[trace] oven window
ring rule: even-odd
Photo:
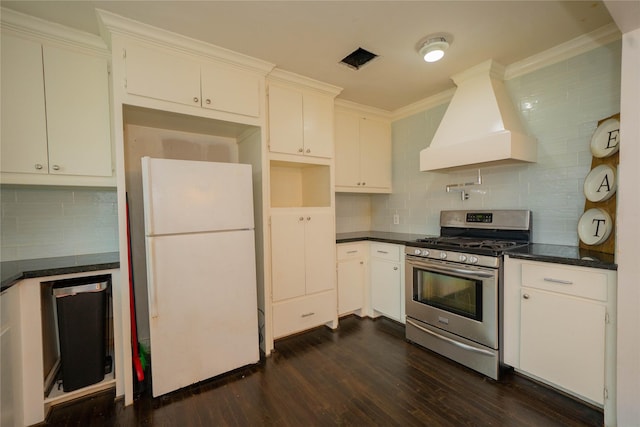
[[[482,281],[430,271],[414,268],[413,297],[414,301],[428,305],[478,321],[482,321]]]

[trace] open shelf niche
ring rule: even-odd
[[[299,207],[331,207],[331,188],[330,169],[329,165],[302,163],[274,160],[270,161],[270,178],[271,208]]]

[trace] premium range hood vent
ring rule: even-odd
[[[514,107],[503,83],[504,67],[492,60],[488,60],[468,70],[453,76],[452,80],[458,86],[429,147],[420,151],[420,171],[446,171],[504,164],[527,162],[537,162],[537,144],[535,139],[526,135]]]

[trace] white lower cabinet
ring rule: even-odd
[[[604,388],[605,328],[606,309],[603,304],[560,294],[524,287],[522,288],[521,317],[520,369],[587,398],[592,401],[603,405]]]
[[[273,304],[273,332],[274,338],[279,338],[324,324],[330,322],[335,321],[336,315],[336,294],[334,290],[324,292],[285,301]]]
[[[22,406],[22,386],[20,373],[22,368],[22,363],[20,339],[21,332],[20,323],[20,298],[18,285],[7,289],[0,294],[0,406],[2,410],[0,414],[0,426],[18,426],[23,425]]]
[[[361,316],[364,314],[366,295],[365,295],[367,279],[368,263],[368,244],[364,243],[346,243],[337,245],[337,269],[338,291],[338,314],[343,315],[358,311]]]
[[[616,357],[615,316],[616,271],[515,259],[507,256],[505,260],[504,311],[504,362],[521,372],[605,409],[605,425],[615,425],[615,361]]]
[[[335,232],[333,212],[323,209],[288,209],[283,212],[274,213],[271,217],[272,296],[273,308],[273,324],[274,338],[278,338],[289,334],[331,322],[333,327],[337,327],[336,283],[335,266]]]
[[[398,321],[404,323],[405,319],[404,306],[404,288],[403,284],[404,272],[404,265],[403,246],[399,245],[384,243],[372,242],[370,245],[370,279],[371,307],[374,313],[372,314],[381,314]]]

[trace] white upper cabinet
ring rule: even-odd
[[[57,48],[45,46],[43,52],[45,72],[45,95],[47,110],[47,125],[49,144],[49,170],[53,173],[76,175],[111,176],[112,170],[109,110],[109,96],[107,66],[107,62],[104,58],[93,57]]]
[[[113,175],[110,130],[108,75],[107,60],[102,57],[2,33],[2,182],[7,183],[76,185],[103,185],[109,180],[96,181],[84,180],[80,177],[95,177],[111,179]]]
[[[269,148],[272,153],[278,153],[330,159],[334,156],[334,98],[339,93],[339,89],[331,86],[324,87],[318,82],[311,82],[321,88],[305,86],[297,81],[299,76],[278,70],[275,74],[277,81],[270,81],[268,89],[269,131]],[[287,82],[282,79],[292,75],[293,82]]]
[[[42,49],[39,43],[2,34],[1,43],[2,58],[1,63],[1,120],[1,162],[2,172],[48,173],[48,165],[47,144],[42,55]]]
[[[190,55],[186,55],[166,49],[155,48],[130,42],[126,46],[125,60],[126,64],[126,93],[192,106],[254,117],[260,116],[261,92],[261,76],[230,65],[225,65]]]
[[[336,109],[335,116],[335,169],[336,191],[341,192],[391,193],[391,133],[390,120],[341,107]]]

